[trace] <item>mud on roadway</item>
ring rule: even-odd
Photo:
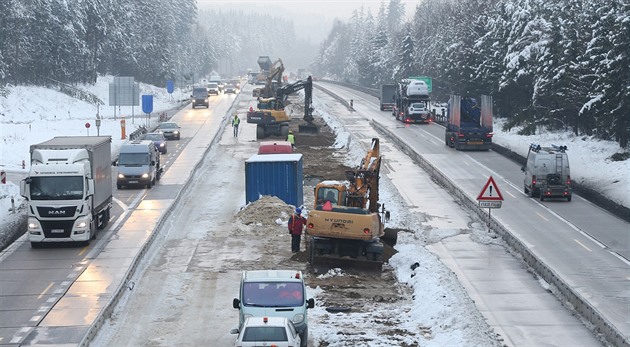
[[[396,341],[397,336],[431,333],[420,326],[417,331],[407,332],[397,324],[401,318],[401,308],[411,306],[412,290],[407,286],[398,282],[392,269],[386,262],[395,252],[393,246],[397,230],[386,230],[384,262],[382,273],[373,273],[347,268],[342,269],[336,268],[322,274],[312,272],[307,261],[306,238],[302,240],[301,251],[285,258],[291,245],[286,223],[294,208],[275,197],[265,197],[248,205],[235,216],[234,232],[241,235],[254,234],[268,238],[262,251],[268,253],[255,263],[249,264],[239,264],[243,269],[284,268],[302,270],[305,274],[305,280],[312,293],[316,292],[316,307],[325,307],[328,311],[318,315],[309,312],[309,326],[329,324],[330,315],[347,315],[347,319],[334,318],[333,320],[344,340],[357,345],[369,345],[370,339],[362,336],[362,331],[352,324],[354,319],[369,319],[371,328],[382,336],[391,336],[392,345],[411,346],[402,341]],[[334,148],[335,135],[322,119],[315,117],[315,123],[320,127],[317,134],[299,133],[299,125],[305,122],[300,118],[293,118],[290,124],[290,130],[295,134],[296,140],[295,152],[303,154],[304,194],[304,204],[306,211],[313,208],[313,190],[316,183],[321,180],[345,180],[345,170],[354,169],[343,164],[347,149]],[[311,339],[317,341],[314,346],[329,346],[326,337],[319,336],[311,327]],[[292,114],[302,114],[300,109],[294,109]],[[286,248],[287,252],[278,252],[277,247]]]

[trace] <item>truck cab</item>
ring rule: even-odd
[[[239,297],[233,299],[233,308],[239,309],[239,327],[242,327],[247,317],[283,317],[292,321],[301,339],[301,346],[306,346],[308,338],[308,319],[307,310],[314,307],[314,298],[307,299],[307,294],[302,272],[293,270],[255,270],[243,272],[240,283]]]
[[[128,186],[145,186],[150,189],[160,178],[163,170],[160,164],[160,155],[152,141],[144,140],[129,141],[122,145],[116,165],[118,167],[117,180],[117,188],[121,189]]]

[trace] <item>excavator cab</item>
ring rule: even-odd
[[[340,182],[336,181],[325,181],[318,184],[315,188],[315,194],[316,199],[315,204],[315,208],[316,210],[319,206],[320,210],[324,204],[328,202],[333,206],[344,206],[346,199],[346,186]]]

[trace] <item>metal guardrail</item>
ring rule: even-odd
[[[489,227],[493,231],[500,235],[507,244],[516,252],[521,255],[524,261],[542,278],[548,283],[552,284],[563,297],[563,304],[573,309],[596,328],[596,331],[604,335],[606,340],[617,346],[630,347],[630,341],[626,340],[623,334],[619,331],[593,306],[575,289],[558,277],[554,270],[545,264],[523,243],[498,221],[488,215],[485,210],[479,207],[477,202],[470,197],[427,160],[419,154],[413,151],[411,147],[375,120],[371,122],[375,129],[386,136],[398,147],[434,179],[470,210],[475,212]]]

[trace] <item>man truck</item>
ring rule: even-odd
[[[109,221],[112,202],[111,136],[72,136],[70,137],[56,137],[41,143],[30,146],[30,170],[28,176],[20,182],[20,193],[28,202],[28,211],[27,234],[32,247],[36,248],[46,242],[77,242],[89,244],[90,240],[96,238],[97,230],[105,228]]]
[[[489,150],[492,145],[493,127],[492,96],[481,95],[481,104],[477,99],[469,97],[462,97],[458,95],[451,95],[448,105],[448,120],[445,132],[445,145],[458,150],[468,149],[475,150]]]

